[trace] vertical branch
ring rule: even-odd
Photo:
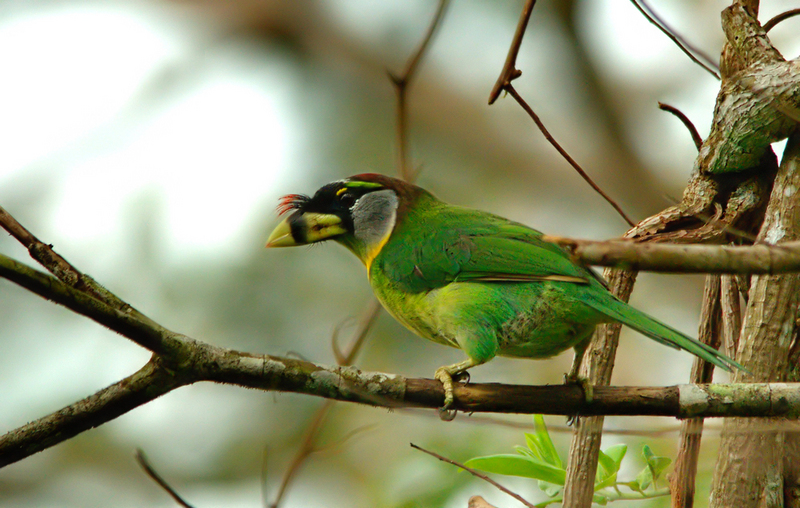
[[[592,502],[604,417],[600,416],[580,417],[576,421],[567,464],[563,506],[573,508],[589,508]],[[617,323],[609,323],[598,326],[590,346],[585,355],[580,375],[595,386],[607,386],[610,382],[621,326]],[[627,302],[633,289],[637,272],[607,269],[603,272],[612,293],[622,300]]]
[[[723,328],[723,346],[728,357],[734,358],[737,350],[739,338],[741,331],[741,317],[740,290],[737,282],[736,275],[722,275],[721,284],[722,330]]]
[[[672,508],[690,508],[694,506],[695,480],[704,421],[701,417],[683,420],[681,424],[681,431],[678,452],[670,482]],[[706,277],[698,340],[716,349],[720,344],[722,323],[721,294],[721,277],[717,275],[710,275]],[[694,361],[690,379],[690,383],[711,383],[713,376],[713,365],[701,359],[696,357]]]
[[[397,76],[391,73],[389,75],[392,82],[395,86],[398,100],[397,105],[397,134],[399,175],[405,180],[411,183],[415,178],[414,172],[410,169],[408,150],[407,113],[407,91],[422,59],[432,39],[441,23],[446,8],[449,0],[440,0],[436,12],[425,36],[416,50],[409,60],[401,76]]]

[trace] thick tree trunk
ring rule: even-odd
[[[788,473],[787,484],[796,500],[798,465],[792,460],[783,460],[789,457],[797,458],[793,452],[797,438],[795,434],[788,435],[783,431],[793,423],[780,419],[750,419],[730,418],[724,424],[712,489],[710,507],[783,507],[788,498],[784,494],[784,475]],[[800,285],[800,274],[753,277],[738,347],[738,359],[751,373],[735,372],[733,382],[752,382],[783,381],[787,379],[790,349],[795,333]],[[758,238],[761,242],[776,243],[800,239],[800,137],[796,134],[790,138],[775,183],[764,223]]]

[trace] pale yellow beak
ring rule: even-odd
[[[274,247],[285,247],[298,245],[293,238],[291,231],[291,227],[289,221],[289,217],[278,225],[269,236],[266,246],[267,248]]]
[[[308,244],[324,240],[347,233],[347,231],[342,225],[341,219],[337,215],[314,213],[300,213],[296,212],[280,223],[270,235],[266,247],[284,247]]]

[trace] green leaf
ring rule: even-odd
[[[548,432],[543,416],[538,414],[534,416],[534,421],[535,435],[537,439],[542,459],[549,464],[563,469],[563,463],[556,449]]]
[[[535,457],[543,462],[548,462],[543,458],[541,447],[537,436],[533,434],[529,433],[524,433],[525,437],[527,448],[524,452],[521,447],[516,447],[517,451],[522,454]]]
[[[615,462],[616,466],[616,471],[618,471],[621,463],[627,451],[627,444],[618,444],[610,447],[603,451],[608,456]]]
[[[650,463],[649,462],[652,457],[655,457],[655,455],[652,451],[649,446],[645,444],[642,449],[642,454],[646,462]]]
[[[610,478],[615,476],[616,470],[616,465],[612,459],[602,451],[599,451],[598,463],[598,467],[596,472],[595,489],[602,488],[597,486]]]
[[[531,458],[535,460],[542,461],[538,454],[534,453],[533,451],[528,448],[518,445],[514,447],[516,452],[527,457]]]
[[[649,465],[648,465],[637,475],[634,482],[638,488],[634,488],[634,490],[641,491],[645,490],[652,484],[653,480],[653,476],[652,471]]]
[[[553,484],[545,481],[539,480],[538,485],[539,489],[543,491],[547,495],[552,498],[556,496],[562,492],[563,486]]]
[[[650,471],[650,475],[652,482],[656,482],[665,469],[671,464],[671,459],[667,457],[656,456],[652,451],[648,445],[643,445],[642,454],[646,461],[648,468]]]
[[[466,465],[483,471],[500,474],[518,476],[536,479],[563,486],[566,478],[566,471],[562,468],[558,468],[530,458],[517,455],[504,454],[474,458],[467,461]]]
[[[596,476],[595,487],[596,491],[616,484],[617,474],[620,468],[621,462],[627,450],[627,446],[623,444],[619,444],[608,448],[607,450],[599,452],[599,465]]]

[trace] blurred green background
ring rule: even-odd
[[[287,193],[310,193],[328,181],[367,171],[396,174],[395,96],[386,71],[400,72],[426,29],[437,4],[434,0],[3,1],[0,6],[0,205],[71,262],[163,325],[209,343],[257,353],[293,354],[318,363],[333,364],[332,330],[345,322],[340,342],[348,340],[371,294],[362,265],[337,245],[266,252],[262,246],[276,220],[277,197]],[[573,157],[637,221],[678,200],[696,151],[683,125],[656,107],[658,99],[681,109],[707,134],[718,84],[622,0],[539,1],[517,63],[524,74],[514,85]],[[202,384],[184,388],[67,442],[0,471],[0,506],[175,506],[135,464],[133,450],[141,446],[160,473],[196,507],[259,506],[272,499],[320,399]],[[622,235],[627,226],[544,141],[525,113],[508,97],[489,107],[485,102],[504,61],[522,1],[455,0],[409,92],[411,158],[422,185],[447,201],[487,210],[562,236],[601,239]],[[330,414],[319,443],[324,449],[307,460],[281,505],[287,507],[464,507],[470,495],[480,494],[499,506],[517,506],[491,487],[409,448],[410,441],[463,462],[473,456],[507,452],[524,441],[521,430],[502,423],[530,424],[530,417],[460,417],[446,424],[429,411],[385,410],[339,403]],[[0,280],[0,433],[65,406],[133,372],[148,360],[147,352],[99,326]],[[382,313],[356,365],[362,368],[430,378],[438,366],[461,360],[460,352],[418,339]],[[635,385],[667,385],[686,381],[693,358],[624,332],[613,383]],[[696,331],[702,276],[641,275],[632,303],[688,333]],[[718,17],[725,1],[675,0],[651,3],[678,32],[716,58],[723,43]],[[497,359],[471,372],[474,382],[560,383],[572,357],[568,353],[549,361]],[[673,419],[608,418],[606,427],[634,434],[608,433],[606,445],[625,441],[636,458],[645,441],[660,455],[674,456],[675,431],[653,435],[653,430],[678,429]],[[698,498],[702,506],[716,451],[718,422],[710,422],[703,450]],[[788,21],[770,34],[789,59],[800,51],[795,22]],[[545,499],[532,481],[504,478],[501,482],[532,500]],[[0,236],[0,251],[32,265],[27,253],[7,235]],[[570,440],[562,418],[547,418],[564,455]],[[796,4],[785,0],[762,5],[762,21]],[[622,477],[635,475],[642,465],[633,459]],[[668,506],[664,499],[638,506]]]

